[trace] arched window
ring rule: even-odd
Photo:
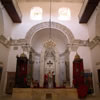
[[[70,20],[71,18],[71,12],[69,8],[59,8],[58,13],[59,17],[57,18],[60,20]]]
[[[43,14],[42,8],[38,7],[33,7],[30,12],[30,18],[33,20],[42,20],[42,12]]]

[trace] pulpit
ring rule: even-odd
[[[23,52],[19,58],[17,55],[17,61],[16,72],[15,83],[15,87],[18,88],[23,88],[27,87],[27,68],[28,60],[25,54]]]

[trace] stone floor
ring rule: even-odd
[[[100,100],[100,93],[99,95],[93,96],[91,95],[86,97],[86,98],[80,100]],[[5,96],[0,96],[0,100],[23,100],[21,99],[12,98],[12,96],[11,95],[7,95]],[[71,100],[73,99],[67,98],[65,99],[67,100]],[[23,99],[26,100],[28,99]],[[61,99],[63,100],[63,98]]]

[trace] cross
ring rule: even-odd
[[[53,63],[50,61],[47,63],[49,66],[50,68]]]

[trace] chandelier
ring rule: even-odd
[[[50,0],[50,13],[49,26],[49,30],[50,28],[49,33],[49,40],[45,41],[44,46],[44,47],[48,48],[52,48],[56,46],[56,43],[52,40],[51,33],[51,8],[52,4],[51,6],[52,1],[51,3],[52,0]]]
[[[48,40],[44,43],[44,47],[48,48],[52,48],[56,46],[56,43],[51,39]]]

